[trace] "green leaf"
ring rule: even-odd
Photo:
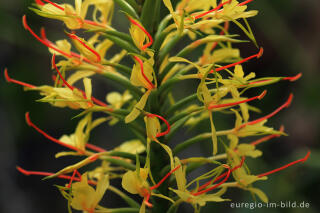
[[[141,16],[141,22],[147,31],[151,34],[152,34],[153,30],[153,28],[157,26],[157,21],[160,15],[160,10],[161,0],[145,0],[144,2],[142,11]]]
[[[123,49],[133,53],[139,54],[139,50],[137,49],[133,43],[128,42],[128,41],[121,38],[115,35],[107,34],[105,34],[101,35],[113,42],[117,45]]]
[[[120,7],[123,11],[127,13],[131,16],[134,17],[134,18],[139,20],[139,17],[136,12],[130,4],[124,0],[114,0]]]

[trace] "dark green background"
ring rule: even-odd
[[[250,20],[260,46],[264,47],[265,52],[263,58],[251,62],[245,65],[245,71],[255,71],[258,76],[293,76],[302,71],[304,77],[295,83],[284,82],[268,87],[268,94],[258,105],[265,114],[270,112],[284,102],[291,91],[295,96],[290,108],[283,111],[268,122],[276,128],[283,124],[290,137],[280,137],[260,146],[264,153],[263,158],[247,161],[254,172],[260,173],[280,166],[303,156],[311,148],[311,158],[304,165],[297,165],[282,172],[270,176],[268,181],[255,184],[266,192],[272,202],[288,201],[309,202],[312,208],[307,209],[256,209],[255,212],[319,212],[320,164],[319,135],[320,83],[319,79],[320,57],[320,0],[255,0],[249,7],[260,11],[258,16]],[[66,133],[72,133],[76,120],[69,119],[76,114],[70,110],[53,108],[46,104],[38,103],[34,101],[39,98],[38,94],[30,92],[23,92],[20,86],[7,84],[2,76],[0,82],[0,142],[1,146],[0,163],[0,212],[11,213],[19,212],[24,213],[42,213],[67,212],[66,203],[57,190],[52,186],[56,181],[41,181],[39,177],[26,177],[20,174],[15,170],[15,166],[19,165],[27,169],[52,171],[56,171],[73,162],[72,158],[54,159],[54,154],[62,149],[56,145],[51,143],[25,124],[24,113],[30,111],[32,119],[40,126],[57,138]],[[48,37],[53,40],[64,37],[62,23],[39,18],[27,9],[33,1],[13,0],[0,2],[0,66],[1,72],[7,67],[11,77],[38,85],[51,83],[50,58],[46,48],[35,40],[28,32],[23,29],[21,18],[23,14],[27,14],[29,24],[38,32],[41,26],[46,26]],[[123,134],[124,126],[120,125],[113,130],[106,126],[102,126],[94,132],[92,140],[109,150],[122,141],[130,138],[130,135]],[[103,100],[105,94],[113,88],[112,83],[97,78],[94,83],[94,93]],[[230,209],[230,203],[220,204],[212,203],[203,212],[246,212],[250,209]],[[253,201],[249,193],[244,193],[236,189],[231,189],[226,195],[234,198],[235,202],[248,202]],[[104,202],[113,206],[120,202],[117,197],[108,192]],[[247,45],[241,45],[242,57],[249,56],[257,51]],[[121,29],[125,31],[127,22],[121,14],[117,13],[116,25],[122,24]],[[206,149],[199,147],[188,151],[200,152]],[[186,204],[181,212],[192,212]],[[57,181],[60,185],[65,183]]]

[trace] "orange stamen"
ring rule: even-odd
[[[236,102],[223,104],[209,105],[208,110],[210,110],[216,108],[220,108],[232,106],[238,105],[244,103],[255,100],[256,99],[257,99],[261,100],[265,95],[267,91],[265,90],[258,96],[257,96],[250,98],[240,101]]]
[[[179,165],[176,167],[168,173],[155,185],[151,187],[150,186],[150,190],[152,190],[156,189],[173,173],[181,167],[181,165]]]
[[[282,136],[279,134],[271,134],[273,135],[269,135],[261,138],[257,140],[250,143],[251,145],[256,146],[264,142],[274,138]],[[279,130],[281,132],[285,131],[284,130],[284,126],[281,126]]]
[[[146,29],[141,25],[133,19],[132,18],[128,16],[129,21],[133,24],[135,25],[139,28],[146,34],[149,39],[149,42],[142,47],[142,50],[144,50],[152,45],[153,41],[153,38],[152,37]]]
[[[166,119],[159,115],[149,113],[149,114],[146,115],[149,117],[156,117],[160,119],[166,124],[167,128],[167,130],[165,132],[159,133],[155,136],[158,137],[160,137],[166,135],[170,132],[171,127],[169,123]]]
[[[272,170],[268,172],[257,175],[260,179],[260,177],[267,176],[276,172],[280,171],[289,167],[296,164],[302,162],[300,163],[304,163],[309,157],[311,152],[309,150],[305,157],[298,160],[292,162],[279,168]]]
[[[253,1],[254,0],[247,0],[245,1],[240,3],[239,6],[242,6],[247,4]]]
[[[29,113],[28,111],[25,115],[26,121],[28,125],[32,127],[38,132],[48,139],[55,143],[59,144],[60,145],[76,151],[82,154],[84,153],[84,151],[79,149],[76,147],[65,143],[49,135],[45,132],[39,128],[33,123],[32,123],[30,119]]]
[[[154,206],[149,202],[151,194],[149,193],[147,193],[147,195],[145,199],[144,198],[144,203],[150,208],[152,208]]]
[[[33,171],[29,171],[21,168],[21,167],[18,166],[16,167],[18,171],[27,176],[31,175],[46,176],[50,176],[56,174],[54,173],[47,172]],[[61,175],[57,176],[57,178],[71,180],[72,177],[67,175]],[[94,181],[88,180],[88,184],[94,185],[98,184]],[[79,177],[74,177],[73,180],[76,181],[81,181],[81,178]],[[77,174],[79,175],[78,171]]]
[[[301,79],[302,73],[300,73],[295,76],[289,77],[282,77],[281,80],[288,80],[292,82],[298,80],[300,77]],[[272,79],[266,79],[264,80],[257,81],[251,82],[249,82],[249,85],[261,83],[265,82],[272,81]],[[241,86],[245,86],[247,85],[243,85]]]
[[[49,0],[41,0],[44,1],[48,3],[61,10],[64,11],[64,8],[60,6],[55,3],[54,3]],[[43,2],[42,1],[42,3],[43,3]]]
[[[133,56],[135,60],[137,60],[140,65],[141,73],[143,77],[147,82],[149,84],[149,88],[147,89],[151,89],[155,88],[155,86],[148,78],[145,74],[144,71],[143,61],[138,57],[137,56]]]
[[[260,58],[262,56],[263,52],[263,48],[261,47],[258,53],[248,57],[242,60],[228,65],[221,67],[215,69],[216,72],[232,67],[236,66],[237,65],[241,64],[253,58]],[[214,72],[214,70],[211,70],[210,73]]]
[[[214,183],[222,178],[227,175],[227,172],[226,172],[222,174],[221,175],[214,179],[209,181],[198,188],[198,192],[210,185]],[[231,172],[235,171],[235,170],[240,168],[242,167],[244,163],[245,157],[243,156],[241,160],[240,164],[231,169]]]
[[[73,181],[75,177],[76,173],[77,170],[74,170],[69,183],[67,187],[68,188],[70,188]]]
[[[7,68],[5,68],[4,73],[5,78],[7,82],[12,83],[13,83],[24,86],[24,87],[33,88],[33,89],[37,87],[36,86],[23,82],[13,79],[9,77]]]
[[[64,84],[65,85],[72,91],[75,89],[64,79],[57,66],[56,67],[55,58],[55,54],[53,54],[52,59],[52,64],[55,69],[60,77]]]
[[[300,77],[301,79],[302,73],[297,74],[296,76],[290,77],[285,77],[281,79],[283,80],[295,81],[298,80]]]
[[[35,0],[36,4],[40,5],[41,6],[46,5],[40,0]]]
[[[233,0],[230,0],[219,4],[217,7],[210,10],[206,12],[200,14],[196,16],[194,16],[194,18],[195,20],[200,18],[204,16],[220,9],[220,8],[226,4],[232,3],[230,2]]]
[[[71,34],[67,33],[67,34],[71,39],[76,40],[87,49],[91,52],[97,57],[96,62],[100,62],[101,61],[101,57],[100,54],[90,47],[77,36],[75,34]]]
[[[49,48],[50,48],[56,51],[69,58],[72,58],[72,55],[68,54],[69,53],[64,52],[57,48],[46,40],[41,39],[37,34],[35,34],[33,30],[29,27],[27,23],[26,17],[24,14],[23,19],[23,24],[24,28],[30,32],[37,40]]]
[[[260,122],[264,120],[268,119],[276,114],[284,108],[287,108],[291,103],[293,98],[293,94],[290,94],[290,95],[286,102],[278,108],[273,112],[268,115],[265,116],[253,121],[245,123],[238,127],[237,129],[240,129],[248,125],[252,125]]]
[[[99,152],[106,152],[108,151],[104,149],[95,145],[87,143],[86,146],[88,148],[94,151]]]
[[[204,190],[200,191],[197,192],[192,194],[194,196],[198,196],[205,193],[215,189],[227,181],[230,175],[231,171],[231,170],[229,167],[228,170],[225,176],[225,177],[220,183],[216,184],[215,185]]]

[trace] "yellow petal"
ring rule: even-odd
[[[91,100],[92,90],[92,86],[91,79],[87,78],[84,78],[83,81],[85,90],[86,98],[89,100]]]
[[[151,90],[148,90],[141,98],[139,102],[135,105],[132,111],[127,115],[125,119],[125,123],[129,123],[133,121],[139,116],[141,112],[140,110],[143,110],[146,104],[148,98],[151,92]]]

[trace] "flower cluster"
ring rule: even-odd
[[[294,81],[300,78],[301,74],[291,77],[274,77],[256,78],[254,72],[246,73],[244,63],[261,57],[264,49],[258,45],[247,19],[257,15],[257,10],[249,10],[247,5],[254,0],[239,1],[235,0],[181,0],[175,5],[169,0],[147,0],[143,1],[127,0],[75,0],[74,4],[56,3],[49,0],[36,0],[31,10],[42,17],[59,20],[65,24],[65,38],[54,42],[47,37],[43,27],[38,35],[27,22],[27,17],[23,15],[23,26],[36,39],[48,48],[52,58],[53,85],[37,86],[10,78],[6,68],[4,73],[7,81],[23,86],[25,90],[39,92],[41,96],[40,102],[46,102],[55,107],[67,107],[80,111],[78,124],[72,134],[54,138],[31,121],[29,112],[26,113],[26,123],[49,140],[71,150],[57,153],[55,157],[74,156],[82,156],[83,160],[53,173],[37,171],[30,171],[17,167],[20,172],[26,175],[40,175],[46,178],[58,178],[70,180],[63,186],[57,186],[61,193],[68,201],[69,212],[73,209],[91,213],[96,212],[175,212],[181,203],[185,202],[193,206],[196,213],[208,202],[221,202],[231,200],[225,194],[229,188],[236,187],[250,192],[264,202],[268,202],[267,196],[259,189],[252,185],[257,181],[266,180],[268,176],[295,164],[306,161],[311,152],[304,157],[274,170],[259,174],[252,174],[244,159],[260,157],[262,153],[257,146],[276,137],[285,136],[284,127],[277,130],[267,125],[267,121],[283,109],[288,108],[294,97],[291,93],[286,101],[272,112],[255,120],[250,119],[251,112],[258,111],[251,103],[262,99],[268,92],[264,90],[253,97],[245,97],[246,91],[259,88],[282,81]],[[92,129],[107,122],[110,128],[120,122],[126,124],[128,128],[122,131],[131,131],[136,137],[124,142],[119,141],[119,145],[110,151],[89,142]],[[118,85],[117,90],[106,94],[106,101],[99,100],[93,96],[92,75],[110,80]],[[256,53],[247,57],[241,57],[239,49],[233,47],[235,43],[247,42],[230,33],[229,27],[232,23],[241,29],[243,33],[258,49]],[[201,142],[213,146],[209,156],[180,158],[180,152]],[[98,205],[108,189],[126,201],[129,207],[112,209]],[[128,33],[118,31],[111,25],[115,3],[119,6],[128,21]],[[226,130],[216,129],[216,116],[218,113],[234,115],[234,126]],[[189,139],[172,145],[171,141],[177,131],[191,126],[196,135]],[[182,98],[176,98],[177,84],[190,84],[197,83],[197,89],[191,94]],[[213,164],[213,169],[190,180],[188,174],[198,168]],[[121,179],[123,191],[110,185],[110,179]],[[143,198],[141,205],[126,193],[139,195]],[[86,171],[83,167],[94,162],[98,165],[95,169]],[[204,132],[198,126],[205,123],[211,131]],[[263,137],[248,143],[242,138]],[[166,9],[167,13],[161,21],[160,8]],[[95,112],[106,115],[99,118],[92,117]],[[115,54],[109,51],[114,45],[119,51]],[[177,51],[178,44],[186,43],[183,48]],[[79,81],[82,88],[75,87]]]

